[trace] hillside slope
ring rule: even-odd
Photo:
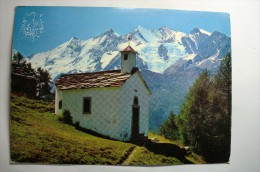
[[[77,130],[72,126],[59,122],[59,116],[53,114],[53,105],[42,101],[28,99],[24,97],[19,97],[12,94],[11,101],[10,145],[11,157],[11,162],[16,163],[30,163],[53,164],[84,164],[131,165],[167,165],[182,164],[187,162],[192,163],[204,163],[200,157],[194,154],[181,155],[185,160],[181,159],[172,152],[170,156],[153,150],[149,147],[143,147],[128,143],[101,138],[81,131]],[[183,150],[182,148],[171,143],[176,148],[179,150]]]

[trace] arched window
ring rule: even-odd
[[[124,60],[127,60],[128,58],[128,54],[124,54]]]

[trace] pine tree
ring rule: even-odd
[[[208,72],[204,71],[198,78],[190,89],[182,106],[180,113],[178,117],[178,124],[183,135],[184,143],[189,145],[195,152],[199,153],[209,162],[228,162],[230,153],[231,125],[231,56],[227,55],[222,61],[221,66],[217,75],[212,80]]]
[[[222,98],[224,102],[222,103],[224,104],[228,114],[231,114],[231,100],[232,94],[231,96],[232,86],[232,78],[231,71],[232,73],[231,62],[231,56],[229,53],[222,61],[221,66],[218,73],[215,78],[215,84],[218,89],[218,93]]]
[[[19,52],[18,52],[14,54],[12,58],[12,68],[19,68],[23,73],[27,75],[34,76],[37,78],[38,91],[39,93],[38,98],[43,99],[50,99],[52,95],[51,92],[51,88],[50,83],[51,85],[51,79],[50,75],[48,71],[43,69],[40,67],[39,66],[36,70],[32,67],[31,63],[29,63],[26,61],[24,56]],[[25,90],[22,90],[22,92],[25,92]]]
[[[40,67],[38,67],[37,70],[37,77],[39,84],[39,98],[43,99],[44,98],[50,98],[51,96],[51,88],[50,83],[51,85],[51,79],[50,75],[48,71],[43,69]]]
[[[12,60],[12,62],[18,64],[24,61],[25,58],[24,57],[20,52],[18,52],[14,54]]]
[[[171,112],[168,117],[160,127],[159,130],[159,134],[163,136],[168,139],[173,140],[179,140],[180,138],[179,128],[177,124],[177,120],[176,115],[172,112]]]
[[[189,144],[192,148],[198,152],[202,152],[203,142],[205,135],[205,133],[208,129],[207,123],[208,119],[208,112],[209,102],[208,97],[209,91],[211,87],[211,78],[209,73],[206,69],[198,78],[190,89],[188,95],[186,96],[186,100],[181,108],[180,114],[179,117],[179,123],[182,129],[183,136],[185,144]]]
[[[219,145],[219,146],[215,154],[215,157],[217,153],[217,155],[222,157],[221,159],[225,161],[228,161],[230,155],[231,133],[231,105],[232,101],[231,99],[232,95],[231,90],[232,90],[231,83],[232,85],[232,81],[231,70],[232,72],[231,63],[231,56],[229,53],[222,61],[221,66],[218,73],[214,79],[214,93],[212,96],[212,104],[211,108],[212,114],[214,114],[216,118],[217,123],[215,125],[216,131],[215,136],[218,140],[215,139],[214,143]]]

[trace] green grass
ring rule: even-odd
[[[131,162],[130,161],[129,165],[173,165],[182,164],[184,163],[174,157],[167,157],[163,155],[157,154],[154,153],[148,150],[144,147],[137,147]]]
[[[122,163],[128,156],[131,150],[135,147],[133,154],[126,164],[135,165],[166,165],[183,164],[180,160],[174,157],[168,157],[164,155],[154,153],[143,147],[128,143],[101,138],[77,130],[72,126],[62,123],[57,119],[60,117],[54,114],[53,104],[12,95],[11,98],[11,106],[10,141],[11,161],[19,163],[30,163],[53,164],[98,164],[117,165]],[[193,156],[189,156],[188,158],[197,163],[204,163],[200,157],[194,160]]]
[[[149,139],[156,138],[158,139],[160,143],[169,143],[177,145],[181,148],[184,148],[184,146],[180,143],[176,141],[172,141],[168,139],[167,139],[164,137],[151,132],[148,134],[148,137]]]
[[[99,138],[79,131],[73,127],[59,122],[58,120],[58,116],[54,115],[52,106],[43,102],[12,96],[11,101],[11,160],[17,162],[27,162],[36,163],[34,162],[57,164],[64,163],[75,164],[117,164],[122,156],[126,153],[127,150],[135,145]]]

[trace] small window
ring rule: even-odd
[[[59,109],[62,109],[62,100],[60,100],[59,103]]]
[[[83,100],[83,113],[86,114],[90,114],[91,112],[91,97],[84,97]]]
[[[128,54],[124,54],[124,60],[127,60],[128,58]]]

